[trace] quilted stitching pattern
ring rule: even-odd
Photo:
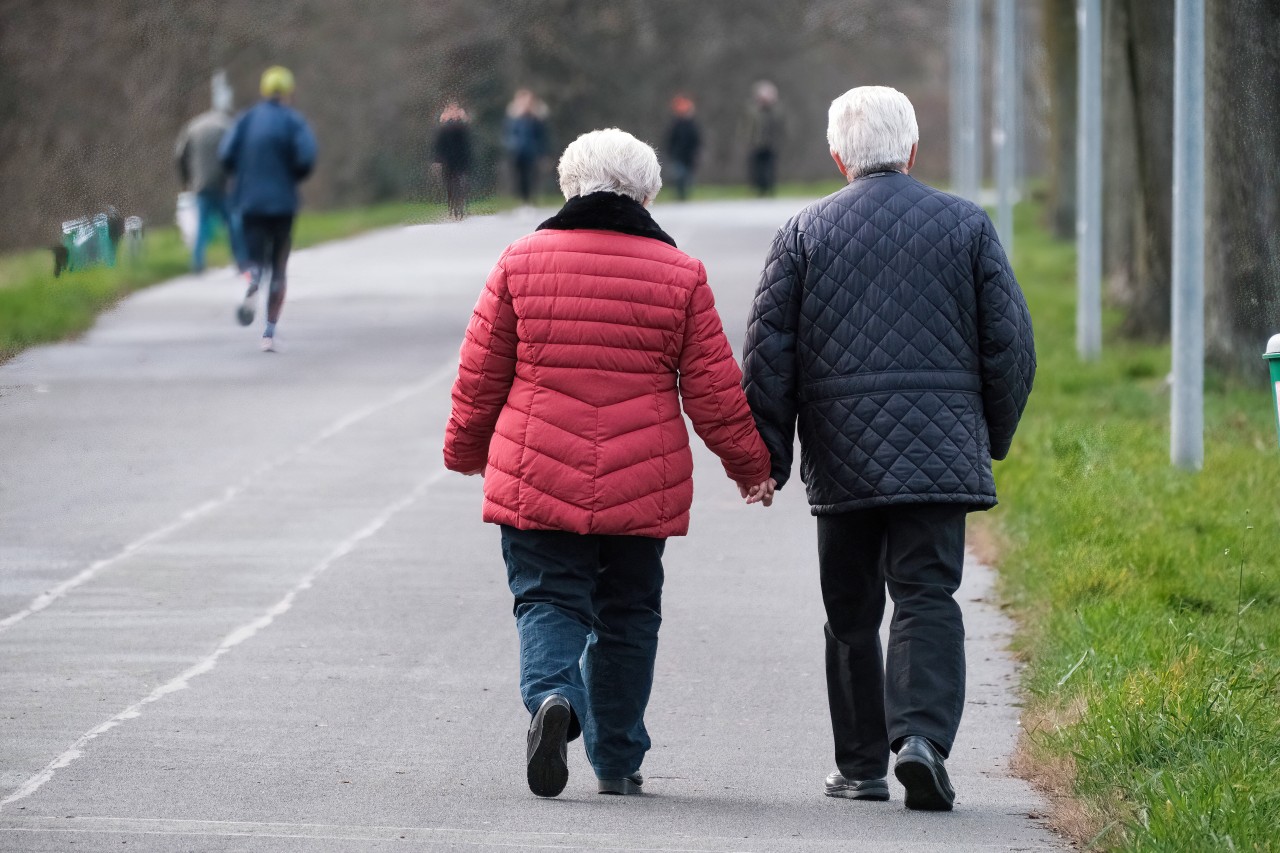
[[[702,264],[660,240],[600,231],[547,229],[509,246],[488,278],[465,335],[444,449],[446,467],[463,472],[485,467],[484,520],[525,528],[662,537],[686,534],[692,495],[692,456],[681,406],[706,444],[721,457],[728,476],[738,482],[757,483],[768,477],[769,456],[753,422]]]
[[[990,460],[1005,457],[1032,386],[1036,365],[1032,329],[1025,301],[987,215],[980,207],[896,172],[864,177],[802,211],[780,230],[771,248],[751,312],[744,354],[744,389],[773,460],[773,476],[782,484],[789,478],[797,422],[802,446],[801,473],[814,514],[842,512],[896,502],[955,502],[990,508],[997,501]]]

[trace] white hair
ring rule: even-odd
[[[904,94],[890,87],[866,86],[852,89],[835,99],[830,106],[827,136],[830,149],[841,157],[850,178],[882,169],[901,169],[907,165],[912,147],[920,139],[913,105]]]
[[[656,150],[627,132],[615,128],[586,132],[567,146],[558,163],[559,185],[566,199],[603,191],[623,195],[643,204],[654,200],[662,186],[661,171]]]

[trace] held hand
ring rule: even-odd
[[[748,505],[761,502],[765,507],[771,507],[776,486],[776,482],[772,477],[763,482],[750,486],[739,484],[740,494]]]
[[[472,476],[479,475],[482,477],[484,476],[486,468],[485,467],[481,467],[470,471],[462,472],[464,476]]]

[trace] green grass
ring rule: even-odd
[[[1108,333],[1101,363],[1081,364],[1074,351],[1074,249],[1039,230],[1032,205],[1022,206],[1016,265],[1033,313],[1039,359],[1037,382],[1009,459],[996,467],[1002,505],[991,515],[1003,544],[1000,562],[1005,592],[1022,619],[1018,647],[1027,657],[1028,721],[1041,723],[1031,734],[1033,756],[1075,765],[1074,789],[1100,817],[1091,832],[1100,848],[1149,851],[1280,850],[1280,484],[1280,459],[1270,392],[1260,383],[1243,386],[1210,376],[1206,393],[1206,461],[1200,474],[1175,470],[1169,463],[1169,348],[1125,342]]]
[[[28,347],[77,335],[90,328],[99,313],[137,289],[186,273],[189,268],[189,254],[174,226],[147,229],[142,258],[132,263],[122,258],[115,268],[99,267],[53,276],[52,254],[46,249],[0,255],[0,362]],[[395,203],[362,208],[302,213],[295,226],[294,245],[299,248],[349,236],[375,228],[437,220],[444,215],[443,205],[419,203]],[[207,263],[211,267],[229,264],[229,254],[224,237],[210,247]],[[470,208],[476,213],[488,213],[509,205],[505,200],[488,199],[475,202]]]
[[[115,268],[100,267],[52,276],[53,260],[48,250],[36,250],[0,255],[0,363],[30,346],[61,340],[81,334],[91,326],[99,314],[135,290],[181,275],[189,270],[189,254],[174,226],[148,228],[143,256],[137,263],[122,262]],[[294,246],[300,248],[382,227],[438,220],[444,215],[442,204],[393,203],[363,208],[302,213],[295,227]],[[817,198],[837,190],[844,183],[838,180],[779,184],[779,197]],[[745,185],[696,186],[693,198],[700,201],[751,199],[755,194]],[[473,214],[492,213],[515,205],[513,198],[480,199],[470,206]],[[219,239],[209,248],[207,263],[212,268],[230,263],[225,239]],[[674,202],[673,189],[659,196],[659,204]],[[559,199],[542,199],[544,204],[554,205]]]

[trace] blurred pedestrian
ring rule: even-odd
[[[439,124],[434,145],[434,165],[440,172],[444,184],[449,214],[451,218],[459,220],[465,217],[469,177],[472,166],[472,142],[469,116],[457,101],[448,101],[439,118]]]
[[[247,292],[236,314],[240,323],[247,326],[253,321],[256,296],[264,274],[270,273],[267,316],[262,339],[262,351],[275,351],[275,334],[286,292],[286,270],[290,251],[294,218],[300,205],[297,184],[310,175],[317,155],[316,139],[305,119],[289,105],[296,85],[292,73],[279,65],[267,69],[261,77],[261,101],[238,117],[219,149],[219,159],[235,179],[233,204],[242,217],[249,262]]]
[[[503,132],[503,142],[511,161],[515,178],[517,194],[524,204],[531,205],[536,202],[539,163],[547,150],[547,137],[545,119],[547,112],[546,106],[531,90],[523,88],[517,91],[508,107]]]
[[[772,195],[776,190],[778,153],[785,135],[785,118],[779,103],[777,87],[771,81],[761,80],[754,85],[752,98],[746,111],[743,134],[748,146],[748,166],[750,183],[759,196]]]
[[[558,167],[565,204],[558,214],[506,249],[488,278],[465,335],[443,454],[447,469],[484,476],[484,520],[499,524],[520,641],[520,690],[531,720],[527,738],[527,782],[535,795],[557,796],[568,779],[566,743],[582,733],[601,794],[640,794],[640,766],[651,744],[643,722],[654,674],[666,538],[687,533],[693,489],[693,459],[682,409],[749,503],[772,501],[762,490],[771,466],[740,387],[740,378],[702,264],[679,250],[646,210],[662,186],[656,151],[626,132],[614,129],[586,133],[566,148]]]
[[[677,196],[680,200],[687,200],[692,186],[694,172],[701,143],[701,137],[699,127],[695,119],[695,104],[688,96],[678,95],[672,101],[671,106],[673,119],[667,135],[667,149],[669,165],[674,179]]]
[[[194,194],[197,220],[191,258],[191,269],[198,274],[204,271],[207,247],[213,238],[218,220],[225,225],[232,254],[238,269],[243,273],[248,267],[238,214],[233,216],[227,195],[228,176],[218,156],[219,146],[232,123],[230,89],[215,87],[213,108],[197,116],[185,125],[178,137],[175,149],[175,159],[183,188]]]
[[[831,103],[827,137],[832,156],[848,187],[805,208],[781,228],[774,241],[751,310],[743,362],[747,397],[772,457],[775,486],[781,490],[790,475],[797,422],[800,434],[801,474],[817,524],[820,585],[826,612],[826,677],[837,768],[823,783],[827,796],[858,800],[887,800],[890,751],[910,809],[951,810],[955,794],[945,769],[965,705],[965,638],[961,606],[953,599],[962,579],[966,514],[997,505],[991,460],[1006,457],[1032,386],[1036,364],[1031,318],[1020,288],[987,213],[970,201],[933,189],[910,176],[920,141],[914,108],[904,94],[888,87],[855,87]],[[888,587],[894,607],[885,657],[879,640]]]

